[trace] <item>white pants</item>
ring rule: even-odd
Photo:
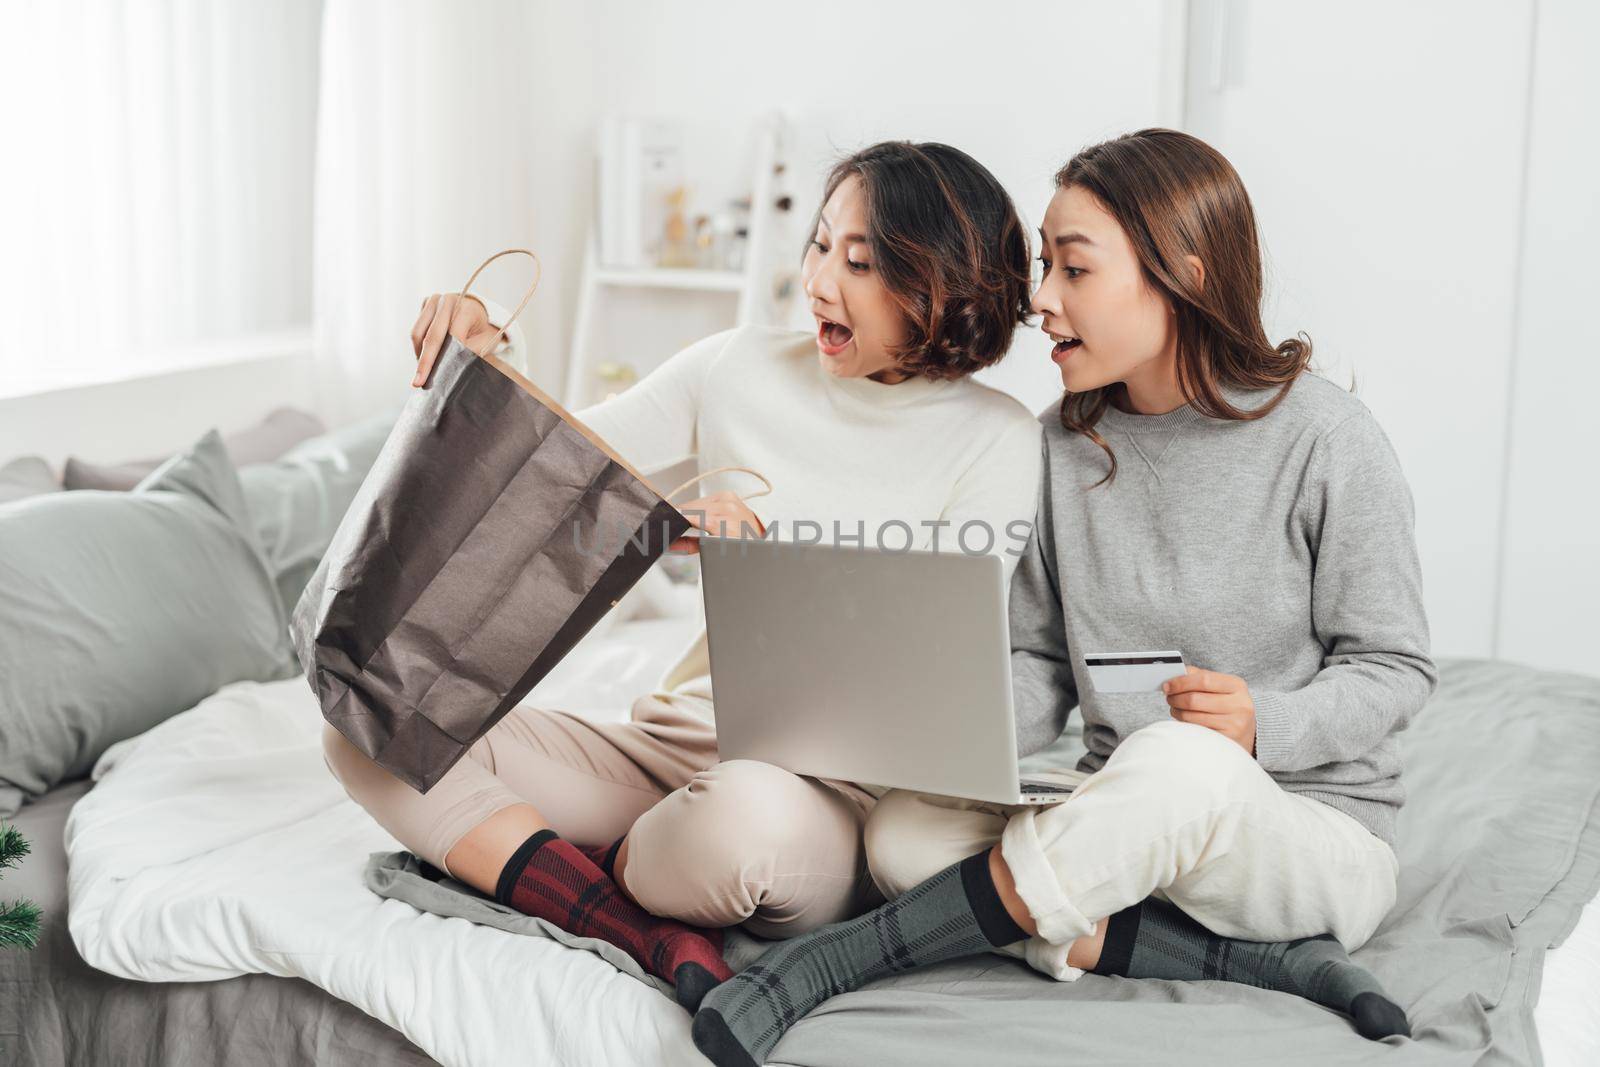
[[[890,899],[958,860],[999,842],[1020,896],[1037,925],[1038,936],[1005,950],[1058,979],[1071,980],[1083,973],[1065,962],[1069,946],[1110,915],[1153,895],[1166,898],[1215,934],[1256,941],[1277,941],[1331,933],[1349,950],[1363,945],[1395,902],[1398,863],[1392,849],[1350,816],[1316,800],[1283,790],[1237,743],[1201,726],[1171,720],[1142,728],[1123,740],[1100,771],[1085,777],[1067,802],[1047,807],[1010,806],[900,791],[882,797],[865,830],[868,864],[879,889]]]

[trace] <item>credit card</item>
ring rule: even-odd
[[[1187,671],[1181,651],[1153,651],[1149,652],[1113,652],[1084,655],[1088,671],[1095,690],[1101,693],[1130,693],[1159,692],[1162,683],[1171,678],[1183,676]]]

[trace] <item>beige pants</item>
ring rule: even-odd
[[[1020,897],[1037,923],[1038,936],[1007,949],[1041,971],[1069,981],[1083,972],[1065,963],[1068,947],[1106,917],[1153,894],[1168,899],[1215,934],[1251,940],[1284,940],[1330,933],[1351,950],[1366,942],[1395,901],[1398,864],[1392,849],[1353,818],[1316,800],[1283,790],[1239,745],[1202,726],[1172,721],[1144,727],[1123,740],[1099,772],[1086,776],[1067,802],[1044,808],[990,804],[898,791],[883,796],[870,817],[865,836],[870,867],[883,894],[893,897],[961,858],[999,843]]]
[[[790,937],[857,914],[882,901],[867,870],[861,832],[874,797],[854,785],[799,776],[758,761],[719,762],[713,725],[657,694],[637,700],[627,723],[597,723],[560,711],[517,707],[475,744],[427,794],[420,794],[374,763],[331,726],[324,724],[324,760],[351,797],[409,850],[448,873],[445,856],[466,833],[506,806],[531,803],[557,832],[577,845],[598,845],[629,834],[626,889],[648,911],[705,926],[743,925],[763,937]]]

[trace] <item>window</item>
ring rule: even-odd
[[[0,112],[7,150],[0,183],[0,397],[157,373],[289,346],[309,335],[311,309],[312,189],[321,0],[55,0],[7,8],[8,58],[0,68]]]

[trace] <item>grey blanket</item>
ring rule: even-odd
[[[1344,1017],[1289,995],[1218,982],[1183,983],[1090,976],[1059,984],[1008,958],[994,956],[951,962],[890,978],[830,1001],[791,1030],[774,1051],[772,1063],[816,1067],[853,1064],[969,1064],[1254,1063],[1539,1064],[1541,1060],[1533,1019],[1545,951],[1562,943],[1600,882],[1600,680],[1485,661],[1442,663],[1440,689],[1403,741],[1408,794],[1399,824],[1400,884],[1396,908],[1355,958],[1373,969],[1411,1017],[1415,1039],[1373,1043],[1360,1039]],[[651,981],[619,950],[518,914],[451,880],[430,881],[415,858],[404,853],[374,853],[366,875],[371,889],[428,910],[592,950],[642,981]],[[736,931],[727,948],[730,964],[741,968],[766,945]],[[1072,760],[1071,740],[1065,740],[1038,762]]]

